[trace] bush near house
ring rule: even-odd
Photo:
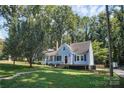
[[[109,49],[105,48],[102,47],[103,43],[104,42],[100,42],[95,40],[94,42],[93,40],[93,44],[92,42],[93,46],[94,60],[96,64],[105,64],[107,62],[108,58],[108,50]]]

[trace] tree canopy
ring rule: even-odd
[[[43,51],[49,48],[55,48],[57,41],[59,45],[59,46],[63,43],[65,42],[69,44],[72,43],[77,42],[81,42],[85,41],[90,40],[93,42],[94,54],[96,62],[99,63],[103,62],[104,64],[108,59],[108,52],[107,47],[108,49],[107,23],[106,16],[106,12],[104,11],[95,16],[90,16],[92,17],[85,16],[81,17],[76,14],[72,11],[71,6],[38,6],[15,6],[9,5],[11,6],[0,6],[0,16],[4,17],[5,18],[7,22],[5,26],[8,27],[8,33],[9,31],[8,37],[5,41],[4,46],[5,53],[12,56],[13,60],[17,60],[19,57],[23,57],[27,58],[27,59],[30,64],[30,66],[32,66],[32,62],[36,59],[43,56],[42,55]],[[121,6],[110,6],[110,23],[111,27],[112,47],[112,56],[113,60],[122,63],[124,52],[124,12],[123,5]]]

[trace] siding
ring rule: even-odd
[[[65,56],[67,56],[68,60],[67,61],[68,63],[66,64],[72,64],[72,53],[68,45],[67,44],[63,44],[59,49],[58,51],[58,55],[61,55],[62,57],[62,62],[65,63]],[[63,50],[64,49],[66,50]]]
[[[92,43],[90,43],[89,54],[89,60],[90,64],[88,65],[94,65],[94,58],[93,54]]]
[[[78,54],[79,58],[79,61],[76,60],[76,62],[74,59],[73,63],[79,65],[79,64],[84,65],[88,65],[89,64],[88,61],[88,55],[87,57],[88,53],[86,53],[86,60],[85,62],[84,60],[84,56],[85,54],[79,55]],[[83,61],[81,61],[81,56],[83,55]],[[75,53],[75,55],[76,55],[76,54]]]

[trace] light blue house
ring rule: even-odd
[[[90,69],[93,65],[94,67],[94,61],[93,52],[92,45],[91,41],[87,41],[85,42],[73,43],[69,45],[65,43],[59,47],[56,51],[52,50],[47,51],[45,54],[45,62],[46,64],[59,65],[63,64],[64,65],[79,66],[88,66]]]

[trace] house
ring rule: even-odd
[[[86,42],[73,43],[69,45],[65,43],[60,46],[56,51],[52,49],[48,50],[45,54],[45,62],[46,64],[59,65],[64,65],[79,66],[87,66],[90,70],[94,65],[94,61],[93,52],[92,45],[91,41],[84,41]]]

